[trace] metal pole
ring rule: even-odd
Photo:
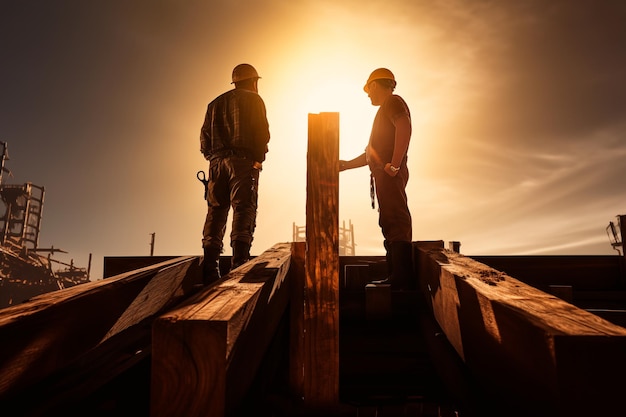
[[[151,249],[150,250],[150,256],[153,256],[154,251],[155,239],[155,233],[151,233],[151,241],[150,245]]]
[[[5,168],[5,160],[8,159],[7,144],[6,142],[0,142],[0,143],[2,147],[2,152],[0,166],[0,186],[2,183],[3,175]]]

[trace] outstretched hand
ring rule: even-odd
[[[367,165],[367,161],[365,152],[359,156],[353,159],[348,161],[344,160],[339,160],[339,171],[343,171],[345,170],[352,169],[360,167]]]

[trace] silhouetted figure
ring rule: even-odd
[[[406,187],[409,176],[407,165],[407,153],[411,135],[411,121],[409,108],[401,97],[393,93],[396,86],[395,78],[392,72],[385,68],[378,68],[371,73],[364,87],[373,105],[379,107],[373,123],[370,139],[364,153],[349,161],[339,160],[340,171],[356,168],[368,165],[371,173],[372,205],[374,209],[374,193],[377,198],[379,211],[379,223],[384,239],[389,276],[381,281],[373,281],[378,284],[391,284],[392,288],[405,289],[409,288],[414,284],[410,281],[412,268],[412,221],[407,202]]]
[[[235,268],[249,260],[251,245],[256,224],[259,174],[268,149],[270,136],[265,104],[258,92],[259,75],[254,67],[248,64],[239,64],[232,71],[232,82],[235,88],[222,94],[209,103],[200,137],[201,151],[209,163],[206,194],[208,208],[204,226],[202,243],[204,250],[203,282],[206,286],[220,278],[219,257],[223,250],[223,242],[228,214],[232,205],[233,211],[232,228],[230,237],[233,254],[231,268]]]

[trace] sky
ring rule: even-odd
[[[199,150],[199,134],[208,102],[230,88],[232,68],[242,62],[253,64],[260,74],[259,92],[266,104],[271,137],[260,181],[258,218],[252,252],[256,256],[276,243],[293,240],[293,225],[305,225],[307,121],[309,113],[340,112],[340,159],[351,159],[364,151],[376,110],[362,89],[371,70],[387,67],[397,76],[396,93],[405,99],[411,110],[413,130],[409,151],[410,178],[407,190],[413,221],[413,240],[459,241],[465,255],[615,255],[606,232],[607,224],[626,212],[626,2],[614,0],[254,0],[1,0],[0,5],[0,139],[9,145],[4,184],[32,183],[46,188],[39,246],[64,249],[56,258],[86,268],[92,254],[91,279],[101,279],[104,256],[149,256],[154,232],[154,255],[199,255],[206,205],[196,172],[208,168]],[[357,256],[384,254],[377,213],[369,203],[369,173],[366,167],[340,173],[339,220],[354,227]]]

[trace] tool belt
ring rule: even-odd
[[[230,148],[228,149],[221,149],[217,151],[211,153],[208,159],[210,161],[218,159],[221,159],[233,156],[242,157],[249,157],[251,153],[243,149]]]

